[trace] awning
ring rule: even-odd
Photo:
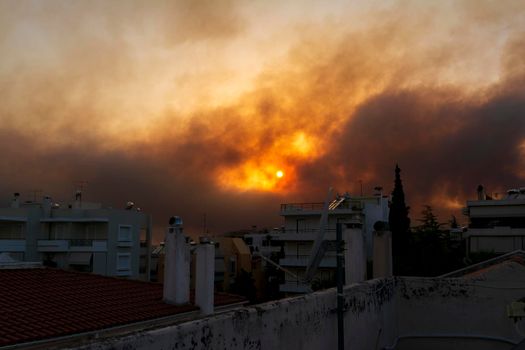
[[[70,253],[68,264],[71,265],[90,265],[91,263],[92,253],[80,252],[72,252],[74,253]]]

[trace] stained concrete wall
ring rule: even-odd
[[[524,322],[512,319],[507,316],[507,304],[525,297],[525,291],[524,284],[517,275],[513,274],[513,280],[495,282],[489,279],[421,278],[406,278],[398,279],[396,284],[398,309],[397,319],[399,340],[398,345],[395,349],[444,349],[450,350],[487,349],[509,349],[524,338],[523,330]]]
[[[509,279],[495,281],[489,276],[473,279],[445,278],[393,278],[372,280],[345,287],[345,349],[357,350],[378,349],[443,349],[452,350],[509,349],[525,337],[525,320],[514,320],[507,317],[506,310],[507,305],[525,296],[524,277],[509,265]],[[83,349],[246,349],[337,349],[336,293],[335,288],[310,294],[248,307],[188,322],[101,341],[83,347]],[[501,272],[496,275],[501,277],[506,275]]]
[[[234,311],[181,324],[107,340],[84,347],[84,349],[238,349],[313,349],[337,349],[337,338],[336,299],[335,288],[307,295],[238,309]],[[397,333],[392,316],[395,312],[394,284],[392,280],[377,280],[372,282],[364,283],[346,287],[345,339],[346,349],[376,349],[392,343]]]

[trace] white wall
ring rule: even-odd
[[[325,291],[239,309],[235,311],[198,320],[142,333],[138,333],[122,338],[118,338],[83,347],[83,349],[195,349],[287,349],[337,349],[337,339],[336,299],[335,288]],[[345,293],[348,310],[345,315],[345,343],[347,349],[375,349],[376,345],[382,346],[393,343],[396,334],[395,326],[392,322],[396,306],[394,280],[377,280],[347,287]]]
[[[380,349],[441,349],[454,350],[509,349],[524,337],[525,321],[517,324],[506,316],[506,305],[523,297],[525,289],[516,287],[525,283],[525,270],[519,272],[519,279],[510,268],[508,276],[494,285],[494,280],[465,280],[454,278],[401,278],[377,279],[345,287],[345,349],[357,350]],[[310,294],[243,308],[230,312],[171,326],[106,340],[82,347],[82,349],[194,349],[287,349],[337,349],[336,297],[335,288]],[[480,336],[485,339],[456,338],[465,335],[472,337]],[[493,339],[505,339],[510,342],[497,341]]]
[[[507,317],[506,310],[507,305],[525,296],[524,280],[522,270],[520,279],[514,272],[510,277],[517,282],[508,282],[485,280],[410,278],[399,279],[397,284],[399,313],[397,315],[397,322],[399,326],[399,335],[402,339],[406,335],[429,336],[454,335],[456,342],[451,342],[451,338],[434,339],[429,343],[429,338],[423,339],[408,338],[399,342],[399,349],[444,349],[450,350],[485,349],[510,349],[511,345],[502,341],[491,341],[487,338],[498,338],[507,339],[518,343],[525,335],[520,335],[513,320]],[[481,335],[488,339],[475,342],[467,342],[460,338],[465,335]]]

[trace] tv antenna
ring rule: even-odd
[[[41,193],[44,191],[41,189],[32,189],[34,190],[29,190],[29,192],[33,194],[33,202],[36,202],[37,200],[37,194]]]

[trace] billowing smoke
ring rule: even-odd
[[[201,1],[115,2],[6,2],[0,4],[0,46],[4,54],[0,62],[0,145],[4,157],[0,167],[0,195],[7,201],[11,192],[21,192],[29,200],[38,189],[60,201],[71,200],[79,181],[87,181],[84,198],[118,208],[130,199],[153,216],[158,240],[169,215],[182,215],[190,232],[200,233],[205,225],[213,233],[253,226],[280,226],[278,211],[280,202],[321,201],[329,185],[346,192],[370,194],[376,185],[392,191],[394,165],[399,162],[412,215],[416,220],[422,204],[433,205],[443,222],[473,196],[478,183],[501,196],[507,187],[519,186],[525,177],[525,106],[525,6],[519,1],[507,1],[504,7],[489,1],[444,2],[436,6],[408,1],[376,9],[350,3],[316,18],[319,9],[304,7],[304,18],[286,7],[230,2]],[[263,8],[279,18],[293,18],[294,24],[266,23]],[[279,169],[285,175],[281,178],[274,176]]]

